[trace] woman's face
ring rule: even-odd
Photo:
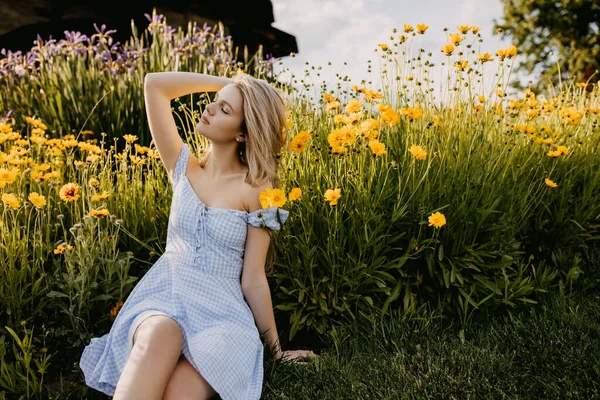
[[[243,103],[242,96],[238,88],[233,84],[228,84],[219,90],[215,95],[214,101],[206,106],[201,119],[196,128],[199,133],[212,141],[223,142],[235,141],[235,138],[242,133],[241,126],[243,119]]]

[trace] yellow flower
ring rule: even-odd
[[[44,175],[44,180],[51,180],[53,179],[58,180],[60,177],[60,172],[58,171],[51,171],[53,172],[49,172]]]
[[[424,34],[425,32],[429,27],[429,25],[425,24],[416,24],[417,32],[420,34]]]
[[[454,45],[455,44],[449,43],[442,46],[441,51],[443,52],[448,56],[452,55],[452,53],[456,50],[456,46]]]
[[[387,51],[388,47],[388,45],[386,44],[379,44],[379,46],[383,51]]]
[[[382,121],[392,126],[396,125],[400,120],[398,115],[389,104],[381,103],[382,104],[377,104],[377,108],[380,114]]]
[[[370,137],[374,138],[378,133],[376,129],[377,129],[379,125],[379,121],[370,117],[362,122],[358,128],[357,133],[362,135],[366,137]]]
[[[338,188],[334,189],[327,189],[324,195],[325,200],[329,201],[330,205],[331,206],[336,205],[338,201],[341,196],[340,190],[341,189]]]
[[[439,228],[445,225],[446,225],[446,220],[445,215],[439,212],[436,212],[429,216],[428,219],[429,222],[428,226],[432,226],[432,224],[435,228]]]
[[[261,207],[265,209],[271,207],[282,207],[286,203],[287,199],[284,191],[278,188],[272,189],[274,188],[267,188],[262,192],[261,192],[259,196],[259,200],[261,204]]]
[[[295,138],[290,141],[289,146],[289,150],[294,151],[292,152],[300,153],[304,151],[306,146],[306,144],[304,141],[298,140]]]
[[[363,106],[362,100],[354,98],[356,99],[352,99],[345,105],[345,110],[348,114],[355,113],[359,111],[360,111]]]
[[[92,187],[97,187],[101,184],[100,183],[96,178],[90,178],[88,182],[88,184]]]
[[[471,28],[471,26],[469,25],[458,25],[457,28],[462,34],[466,34]]]
[[[47,139],[41,136],[36,136],[34,135],[30,137],[30,141],[39,145],[41,145],[47,142]]]
[[[93,194],[91,200],[95,202],[96,201],[102,201],[107,199],[110,195],[110,193],[104,190],[102,194]]]
[[[301,130],[295,137],[295,139],[306,143],[307,142],[311,139],[311,135],[308,131],[304,130]]]
[[[345,144],[353,144],[356,139],[356,130],[351,125],[347,125],[337,129],[333,129],[329,135],[327,139],[330,146],[334,149],[336,149],[331,151],[337,152],[340,151],[344,152],[347,151],[340,148]]]
[[[10,123],[6,122],[0,122],[0,133],[8,133],[12,132],[12,128]]]
[[[560,151],[549,151],[547,154],[547,156],[552,157],[558,157],[562,154],[561,153]]]
[[[366,101],[369,102],[375,99],[380,99],[384,97],[383,94],[380,93],[370,89],[364,89],[363,92]]]
[[[476,26],[472,26],[471,29],[472,33],[475,34],[476,34],[480,31],[480,27]]]
[[[355,124],[359,122],[362,118],[364,116],[364,112],[360,111],[362,112],[357,112],[349,114],[346,119],[345,122],[347,124]]]
[[[347,116],[346,116],[342,114],[339,114],[334,116],[334,122],[337,124],[346,123]]]
[[[567,147],[561,145],[557,147],[557,152],[558,150],[561,154],[565,155],[568,155],[569,152]]]
[[[299,200],[301,198],[302,194],[302,192],[300,188],[294,188],[289,192],[288,196],[288,200],[291,201]]]
[[[505,57],[510,58],[511,58],[515,56],[517,52],[517,48],[514,46],[510,46],[503,49],[501,49],[497,50],[497,54],[500,58],[502,61]]]
[[[405,116],[412,119],[419,119],[421,118],[423,113],[421,108],[417,107],[413,108],[402,108],[398,111],[400,111],[400,115]]]
[[[326,105],[326,111],[330,111],[330,110],[338,108],[341,104],[339,101],[334,101],[332,102],[328,102]]]
[[[306,145],[306,143],[310,140],[311,134],[307,131],[301,131],[290,141],[289,148],[289,149],[297,153],[303,152]]]
[[[20,207],[20,203],[14,194],[13,194],[6,193],[2,194],[2,202],[7,206],[12,208],[13,209],[17,209]]]
[[[153,158],[157,159],[161,157],[156,149],[149,149],[147,155],[149,158]]]
[[[369,141],[369,147],[371,148],[373,156],[379,156],[383,154],[387,154],[386,146],[378,140],[374,139]]]
[[[557,187],[558,185],[554,182],[548,178],[545,178],[545,182],[547,186],[552,187]]]
[[[488,62],[493,60],[492,55],[492,54],[485,52],[487,53],[479,53],[478,55],[478,59],[483,63]]]
[[[91,154],[86,157],[86,162],[92,162],[92,163],[96,161],[101,157],[95,154]],[[139,158],[137,157],[132,155],[132,157],[134,157]]]
[[[334,96],[328,93],[323,93],[323,98],[324,96],[325,101],[329,103],[337,100]]]
[[[127,143],[131,143],[139,139],[138,138],[136,135],[132,135],[126,134],[128,135],[124,135],[123,137]]]
[[[25,117],[27,123],[28,123],[35,127],[43,130],[47,130],[48,129],[46,125],[40,120],[36,118],[28,117],[29,116]]]
[[[454,63],[454,67],[463,71],[469,66],[469,62],[465,60],[458,60]]]
[[[478,99],[481,103],[485,103],[486,101],[485,97],[483,95],[479,95],[478,98]]]
[[[466,38],[457,33],[451,33],[453,34],[448,34],[449,41],[456,45],[463,41]]]
[[[44,172],[51,168],[51,165],[45,163],[43,164],[35,164],[33,167],[34,170],[36,171],[40,171]]]
[[[137,165],[144,165],[146,164],[146,160],[141,158],[141,157],[131,154],[130,157],[132,164]],[[87,158],[92,157],[92,155],[91,155]]]
[[[506,57],[511,58],[515,56],[516,56],[517,51],[517,47],[515,46],[510,46],[505,49],[506,51]]]
[[[413,31],[413,27],[412,26],[408,24],[404,24],[403,26],[404,32],[409,33]]]
[[[134,144],[134,147],[137,153],[142,154],[146,154],[146,153],[149,149],[149,148],[145,146],[141,146],[137,144]]]
[[[65,147],[70,148],[75,147],[78,145],[78,141],[74,139],[64,140],[63,138],[62,145]]]
[[[416,145],[412,145],[409,149],[410,152],[416,159],[421,160],[425,160],[427,156],[427,152],[420,146]]]
[[[19,146],[15,146],[11,148],[10,153],[12,155],[19,157],[21,157],[27,154],[27,149],[23,148]]]
[[[72,250],[73,248],[73,246],[72,245],[68,245],[65,243],[60,243],[62,244],[58,245],[56,249],[54,249],[54,254],[62,254],[67,250]]]
[[[69,183],[61,187],[59,192],[59,196],[63,201],[67,202],[71,201],[75,201],[80,198],[80,194],[77,192],[79,191],[79,187],[77,184],[73,183]]]
[[[287,118],[286,117],[286,122],[288,129],[292,127],[293,125],[293,121],[291,119]]]
[[[90,216],[95,217],[99,217],[106,216],[110,214],[108,210],[106,209],[92,209],[89,214]]]
[[[31,192],[28,197],[29,201],[31,201],[32,204],[37,207],[42,207],[46,205],[47,203],[45,197],[42,195],[40,195],[36,192]]]
[[[7,183],[12,183],[15,181],[18,174],[18,168],[12,168],[11,170],[3,169],[5,168],[0,168],[0,182]]]

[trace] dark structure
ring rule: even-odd
[[[99,27],[104,23],[108,29],[117,29],[116,33],[112,35],[115,40],[124,43],[131,35],[131,20],[140,32],[149,24],[143,13],[151,15],[154,7],[157,13],[165,16],[168,24],[174,28],[180,27],[185,31],[189,21],[196,21],[200,27],[206,22],[212,28],[219,20],[223,23],[227,35],[231,35],[235,46],[240,47],[239,55],[243,54],[243,49],[246,45],[251,55],[256,51],[259,44],[263,44],[263,54],[278,57],[288,56],[292,52],[298,52],[295,37],[271,26],[274,21],[272,4],[270,0],[241,1],[237,0],[206,0],[186,1],[178,0],[145,2],[108,0],[63,0],[59,1],[43,0],[0,0],[0,47],[15,51],[20,50],[24,52],[30,50],[38,34],[46,41],[51,35],[55,39],[63,38],[65,30],[78,31],[89,36],[95,32],[93,22]]]

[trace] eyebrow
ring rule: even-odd
[[[224,103],[235,113],[235,111],[233,107],[226,101],[224,100],[219,100]],[[215,99],[218,98],[218,93],[215,94]]]

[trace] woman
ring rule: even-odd
[[[168,226],[166,251],[138,283],[119,312],[109,333],[99,338],[93,338],[82,354],[80,366],[84,373],[87,385],[110,395],[116,399],[207,399],[218,393],[222,399],[259,399],[262,390],[263,372],[263,346],[258,332],[263,332],[275,359],[317,356],[311,350],[281,351],[265,269],[265,262],[271,239],[271,230],[279,230],[290,213],[278,207],[262,208],[259,196],[265,189],[278,186],[278,153],[282,146],[286,120],[284,94],[264,81],[239,73],[234,79],[187,72],[148,73],[145,79],[145,100],[151,134],[172,185],[173,193]],[[178,134],[171,110],[170,100],[189,93],[217,91],[214,102],[206,106],[196,130],[212,142],[203,160],[197,160]]]

